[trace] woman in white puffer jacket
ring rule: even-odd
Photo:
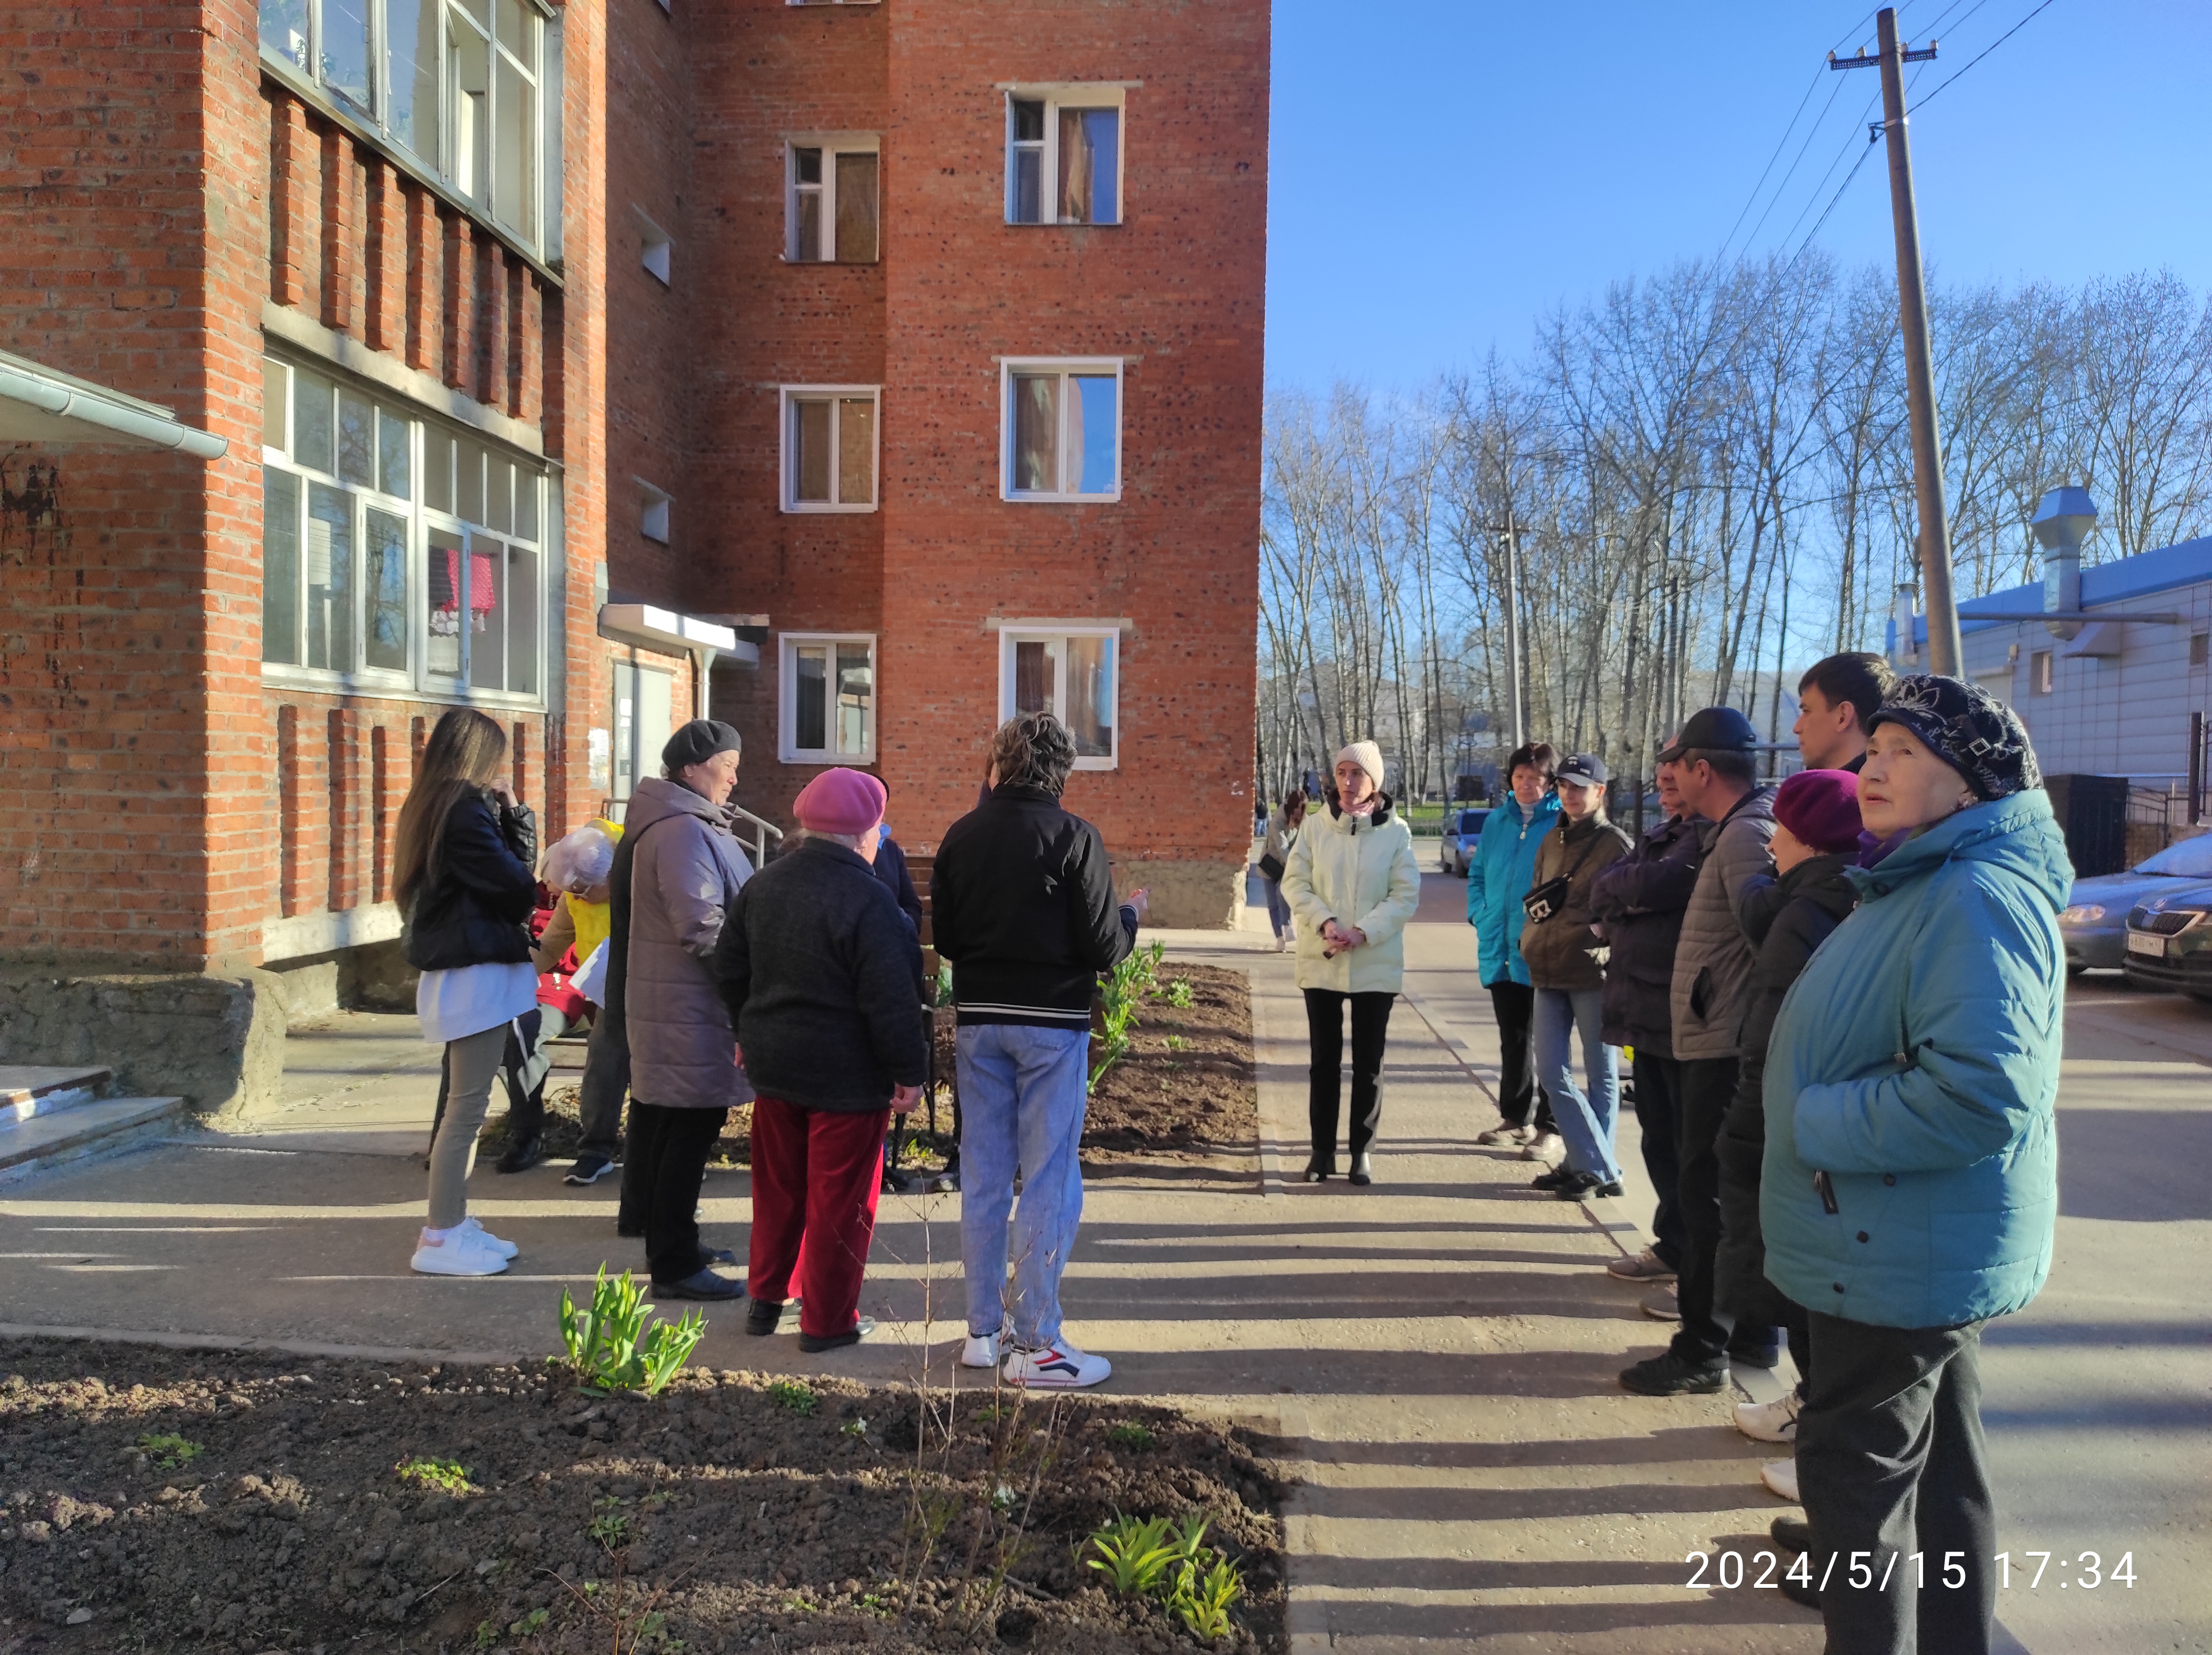
[[[1352,1062],[1349,1181],[1362,1186],[1371,1181],[1369,1147],[1379,1121],[1380,1080],[1391,1005],[1403,982],[1403,929],[1419,906],[1420,877],[1409,830],[1381,787],[1385,770],[1377,743],[1360,740],[1338,754],[1325,815],[1310,812],[1280,883],[1294,917],[1297,982],[1305,1000],[1310,1035],[1310,1105],[1312,1152],[1304,1180],[1317,1184],[1334,1173],[1340,1101],[1344,1007],[1352,1007]]]

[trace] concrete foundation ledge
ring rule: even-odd
[[[266,973],[71,973],[53,967],[11,966],[0,961],[0,1061],[14,1064],[107,1065],[114,1073],[113,1090],[136,1095],[179,1095],[198,1116],[239,1118],[273,1107],[280,1094],[287,1022],[281,992]]]
[[[1244,901],[1246,865],[1243,861],[1206,861],[1115,858],[1113,870],[1117,889],[1125,894],[1142,887],[1150,892],[1149,926],[1172,929],[1223,930],[1231,928]]]

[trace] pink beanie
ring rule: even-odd
[[[1798,772],[1784,780],[1771,805],[1776,818],[1813,852],[1826,854],[1844,854],[1857,850],[1863,825],[1857,797],[1857,776],[1846,771],[1818,769]]]
[[[799,826],[811,832],[840,834],[860,834],[882,821],[888,794],[884,784],[872,774],[841,767],[823,771],[809,782],[795,800],[794,809]]]

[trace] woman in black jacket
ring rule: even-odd
[[[421,972],[416,1005],[425,1040],[446,1045],[450,1095],[430,1155],[428,1215],[412,1261],[414,1270],[431,1275],[485,1276],[503,1270],[518,1249],[489,1234],[466,1212],[465,1185],[501,1055],[517,1021],[535,1009],[537,984],[527,926],[535,903],[537,834],[534,819],[503,776],[508,742],[498,724],[481,712],[457,706],[443,715],[433,732],[397,825],[394,889],[408,924],[404,950],[409,964]]]

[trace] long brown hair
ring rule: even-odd
[[[507,756],[508,739],[499,724],[479,711],[457,706],[442,715],[430,736],[415,779],[398,815],[395,834],[394,890],[402,913],[410,911],[416,894],[431,876],[436,848],[453,807],[463,796],[486,789]]]

